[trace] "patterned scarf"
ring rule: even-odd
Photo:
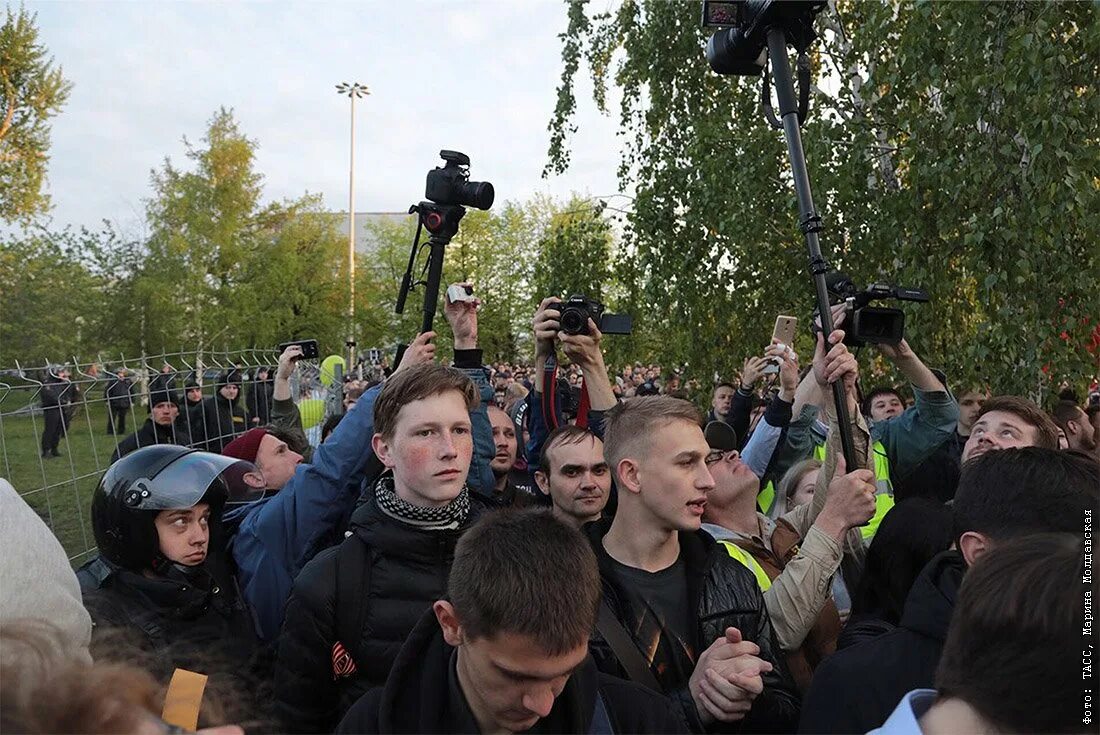
[[[396,495],[393,476],[388,473],[380,478],[375,487],[375,497],[381,509],[388,515],[407,524],[430,530],[445,530],[458,528],[466,521],[470,508],[469,492],[465,484],[458,496],[447,505],[442,507],[424,507],[411,504]]]

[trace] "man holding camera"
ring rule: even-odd
[[[876,345],[880,353],[897,367],[910,382],[915,400],[914,406],[907,409],[895,390],[887,388],[872,389],[865,401],[865,412],[871,419],[871,430],[876,452],[884,453],[889,466],[890,484],[907,479],[912,472],[954,435],[959,418],[959,405],[946,387],[915,353],[906,340],[902,339],[896,346],[882,343]]]
[[[550,387],[545,384],[547,362],[556,359],[556,346],[560,343],[565,355],[580,368],[583,379],[583,391],[587,393],[589,408],[585,425],[598,437],[602,437],[602,429],[605,412],[617,404],[600,347],[603,335],[590,315],[582,315],[575,309],[563,330],[561,299],[553,296],[542,300],[533,320],[536,348],[534,372],[534,388],[527,398],[529,407],[527,413],[530,438],[527,449],[528,460],[532,467],[540,464],[543,445],[549,433],[561,424],[560,401],[554,401],[550,408],[555,414],[547,417],[544,412],[544,393]]]

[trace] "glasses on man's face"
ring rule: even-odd
[[[739,450],[734,450],[726,451],[713,449],[705,457],[704,461],[707,466],[710,466],[728,457],[739,457]]]

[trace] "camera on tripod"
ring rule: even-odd
[[[884,283],[873,283],[861,291],[846,273],[835,271],[825,276],[826,287],[837,303],[847,303],[846,315],[843,326],[845,333],[845,344],[851,347],[858,347],[867,344],[877,344],[898,345],[904,337],[905,314],[901,309],[869,306],[872,301],[888,299],[924,303],[930,300],[928,294],[920,289],[900,287]]]
[[[582,295],[572,295],[566,301],[559,305],[561,331],[566,334],[575,335],[589,335],[588,321],[590,317],[602,334],[630,334],[632,330],[632,319],[630,315],[605,313],[605,306]]]
[[[426,199],[441,205],[453,205],[470,206],[486,211],[492,206],[495,194],[493,185],[488,182],[469,181],[469,170],[470,160],[468,156],[460,152],[448,150],[441,150],[440,155],[446,162],[445,166],[432,169],[427,175],[425,195]]]
[[[767,55],[767,29],[778,26],[785,30],[787,42],[801,53],[817,38],[813,26],[814,18],[827,4],[826,0],[703,0],[703,26],[720,28],[707,42],[706,55],[712,69],[719,74],[758,76],[763,69]]]

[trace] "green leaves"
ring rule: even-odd
[[[822,238],[826,258],[861,282],[882,280],[929,289],[934,303],[906,308],[911,343],[956,381],[989,381],[996,390],[1035,393],[1039,365],[1049,365],[1051,378],[1081,380],[1096,371],[1097,357],[1084,349],[1097,322],[1094,291],[1100,275],[1096,244],[1100,237],[1100,180],[1084,171],[1100,171],[1095,51],[1100,40],[1098,13],[1089,3],[1061,6],[1059,14],[1030,3],[868,3],[841,1],[817,23],[823,39],[814,49],[816,84],[830,93],[816,96],[803,136],[815,202],[828,227]],[[626,246],[636,258],[634,289],[662,308],[648,310],[639,322],[661,337],[657,353],[637,357],[687,362],[726,374],[766,343],[776,313],[791,313],[808,323],[813,300],[782,136],[768,127],[759,112],[759,80],[721,78],[706,68],[697,4],[638,0],[630,13],[570,22],[585,31],[565,39],[583,49],[600,37],[599,59],[614,42],[622,59],[614,79],[624,88],[621,116],[625,135],[621,189],[635,189],[637,200],[626,231]],[[551,151],[552,165],[567,166],[561,139]],[[552,125],[565,131],[570,121],[556,113]]]
[[[4,24],[0,28],[0,221],[28,223],[49,210],[49,196],[43,191],[50,143],[50,119],[62,111],[72,87],[38,39],[35,14],[30,14],[21,6],[17,12],[8,5]]]

